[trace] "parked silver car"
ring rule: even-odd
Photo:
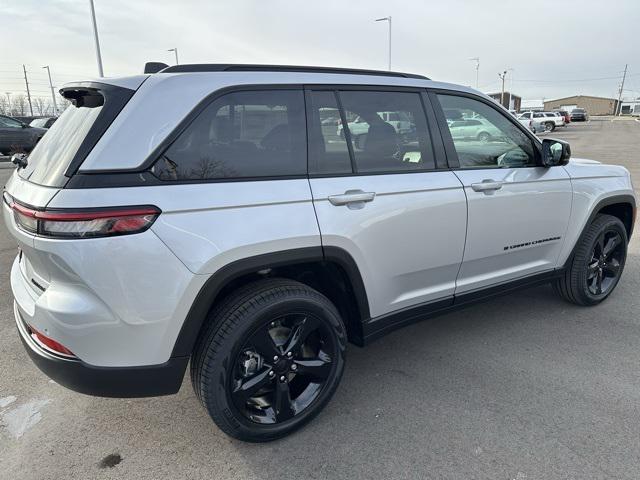
[[[328,403],[342,378],[348,341],[362,346],[398,327],[524,286],[550,281],[564,298],[579,305],[596,305],[608,297],[619,282],[635,217],[636,202],[629,172],[622,167],[572,159],[569,144],[548,138],[541,141],[490,98],[471,89],[408,74],[322,68],[231,65],[176,65],[152,74],[84,81],[65,85],[60,93],[72,103],[7,182],[3,196],[3,218],[20,247],[10,273],[17,330],[31,359],[57,383],[86,394],[115,397],[164,395],[178,392],[188,364],[195,393],[216,424],[229,435],[246,441],[266,441],[281,437],[308,423]],[[477,133],[458,135],[459,120],[478,120],[491,137],[481,142]],[[400,134],[381,112],[391,112],[415,125],[413,135]],[[366,137],[355,143],[347,117],[367,119]],[[345,135],[341,138],[327,118],[340,119]]]

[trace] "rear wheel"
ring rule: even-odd
[[[574,256],[569,267],[563,276],[554,285],[559,294],[567,300],[580,305],[594,305],[600,303],[609,296],[616,286],[622,273],[626,259],[628,239],[625,227],[618,218],[608,215],[598,215],[591,225],[587,229],[576,249]]]
[[[489,133],[485,132],[480,132],[477,138],[480,142],[485,143],[489,142],[490,138],[491,140],[491,136]]]
[[[267,279],[250,284],[230,296],[212,313],[207,330],[201,338],[191,363],[192,382],[197,395],[216,424],[227,434],[241,440],[258,442],[272,440],[286,435],[302,426],[318,414],[331,398],[337,387],[343,372],[346,341],[346,332],[337,310],[327,298],[304,284],[284,279]]]
[[[555,124],[552,122],[546,122],[544,126],[544,131],[547,132],[551,132],[555,130]]]

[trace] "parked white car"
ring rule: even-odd
[[[394,127],[397,134],[406,134],[415,130],[415,126],[408,115],[404,112],[378,112],[377,114],[383,122],[385,122]],[[354,139],[369,132],[370,124],[363,117],[357,116],[354,121],[348,123],[350,134]],[[342,137],[343,135],[343,127],[341,123],[338,127],[337,134]]]
[[[540,133],[540,131],[550,132],[554,131],[556,127],[561,126],[565,126],[564,118],[558,115],[554,112],[546,112],[528,111],[521,114],[518,119],[534,120],[533,121],[542,125],[542,129],[535,133]]]

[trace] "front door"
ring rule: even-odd
[[[468,203],[468,219],[467,238],[463,261],[457,281],[456,293],[462,293],[553,269],[556,265],[568,223],[571,208],[572,192],[569,176],[563,167],[544,168],[540,166],[538,145],[509,114],[482,100],[453,93],[431,95],[437,109],[440,104],[438,115],[478,119],[491,128],[491,140],[483,142],[476,139],[463,139],[449,134],[448,127],[443,130],[444,141],[449,143],[448,156],[460,165],[454,171],[464,187]]]

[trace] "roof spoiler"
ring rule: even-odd
[[[158,72],[168,67],[168,65],[164,63],[160,62],[147,62],[145,64],[143,73],[146,74],[153,74]]]

